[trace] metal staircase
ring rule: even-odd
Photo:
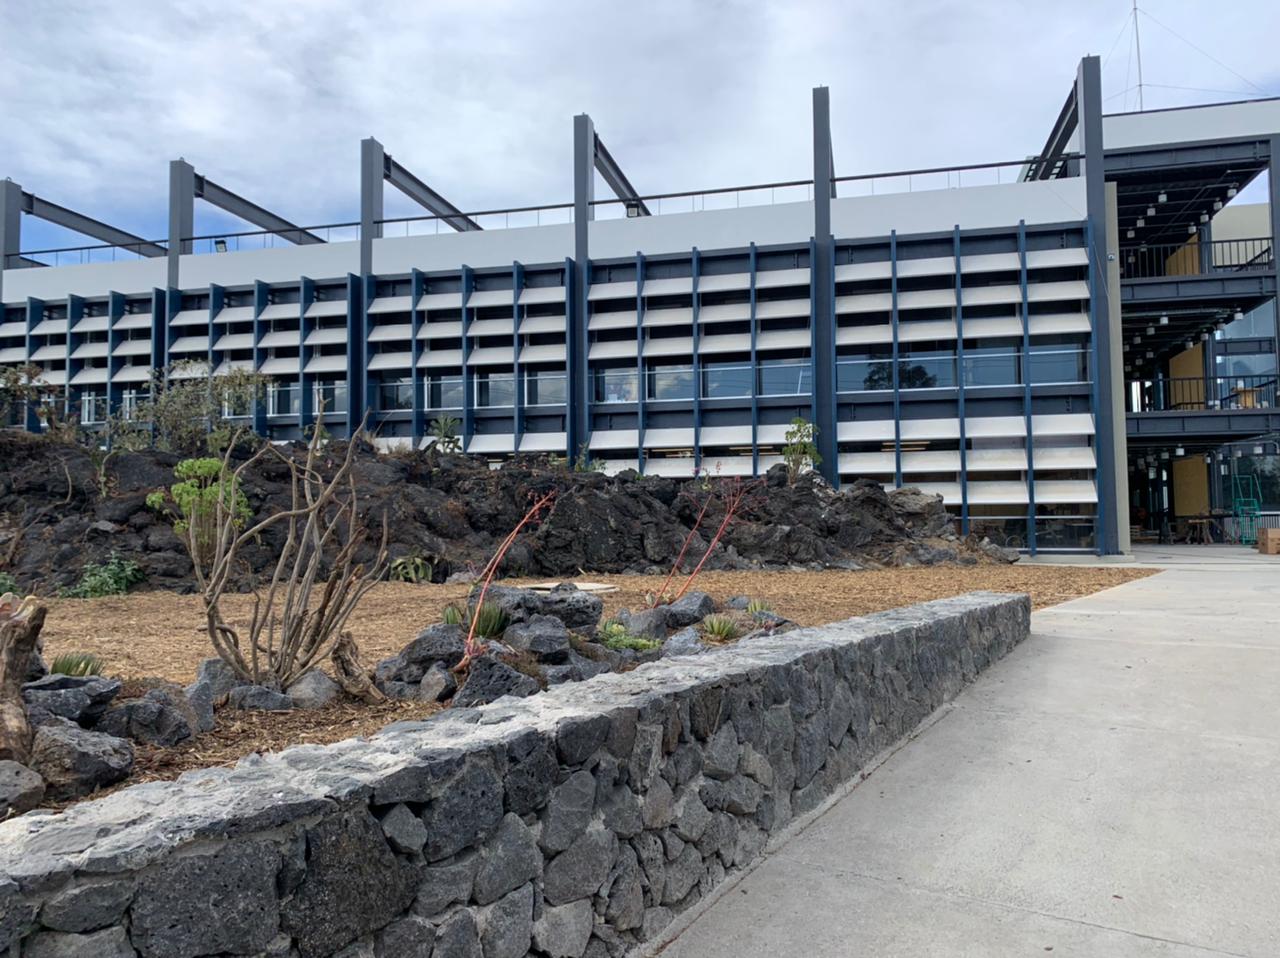
[[[1236,519],[1239,542],[1244,545],[1254,545],[1257,541],[1257,533],[1261,503],[1261,488],[1255,475],[1233,475],[1232,481],[1233,513]]]

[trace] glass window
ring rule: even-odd
[[[530,371],[525,374],[525,405],[557,405],[566,403],[566,377],[563,373],[544,371]]]
[[[637,372],[633,369],[596,369],[594,373],[594,401],[598,403],[632,403],[638,400],[638,381]]]
[[[702,397],[707,398],[729,398],[750,397],[752,390],[752,367],[748,364],[710,364],[702,367]]]
[[[140,398],[139,394],[137,390],[130,389],[123,392],[121,402],[121,411],[123,418],[127,421],[133,420],[136,414]],[[228,413],[224,407],[224,415],[233,415]]]
[[[514,405],[514,376],[510,373],[497,374],[485,373],[478,373],[475,382],[475,407],[505,407]]]
[[[80,420],[84,424],[90,424],[102,422],[103,409],[100,395],[93,392],[83,393],[80,400],[81,412]]]
[[[461,376],[432,376],[427,381],[427,396],[426,409],[448,409],[461,408],[463,404],[463,381]]]
[[[283,385],[273,384],[269,391],[269,414],[275,416],[298,415],[300,408],[300,389],[295,385]]]
[[[808,360],[774,360],[760,363],[758,371],[758,391],[761,396],[810,395],[812,391],[812,367]]]
[[[892,361],[884,359],[858,359],[856,360],[841,360],[837,367],[837,388],[839,392],[854,392],[892,389]]]
[[[692,400],[694,396],[694,384],[692,367],[652,367],[647,374],[647,398],[651,400]]]
[[[1032,384],[1061,383],[1089,382],[1088,361],[1088,352],[1084,349],[1068,349],[1038,350],[1033,346],[1031,351],[1029,368]]]
[[[322,409],[325,414],[334,413],[346,413],[348,409],[348,391],[346,383],[331,381],[317,383],[314,388],[314,413],[318,415]]]
[[[1244,314],[1243,319],[1230,321],[1222,332],[1215,333],[1215,339],[1238,339],[1267,338],[1276,336],[1275,304],[1272,300]]]
[[[1019,357],[1017,353],[979,353],[973,356],[966,351],[964,362],[966,386],[995,386],[1018,385],[1021,381],[1019,374]]]
[[[955,355],[946,355],[938,353],[925,353],[899,357],[899,389],[915,389],[954,387],[956,383],[955,369],[956,361]]]
[[[383,411],[403,411],[412,410],[414,406],[414,395],[412,379],[402,379],[394,382],[382,383],[379,387],[379,408]]]

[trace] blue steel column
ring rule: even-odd
[[[810,277],[810,311],[809,315],[810,337],[810,372],[811,378],[810,401],[810,421],[816,425],[819,417],[819,396],[817,387],[819,343],[819,325],[817,318],[819,312],[818,301],[818,278],[816,270],[817,248],[816,240],[811,238],[809,247]],[[820,472],[825,476],[825,470],[820,467]],[[819,426],[817,432],[821,431]]]
[[[957,353],[956,360],[957,408],[959,436],[961,504],[961,535],[968,535],[970,526],[967,457],[967,441],[964,343],[963,310],[961,236],[959,224],[954,227],[954,254],[956,277],[956,331]]]
[[[422,352],[422,342],[420,335],[423,323],[419,301],[425,291],[425,275],[416,268],[411,271],[411,306],[410,310],[411,330],[411,378],[413,395],[411,431],[412,446],[415,451],[420,447],[425,434],[425,414],[426,398],[424,388],[424,379],[420,363]]]
[[[364,369],[364,326],[365,304],[364,285],[360,276],[347,274],[347,406],[347,435],[352,438],[363,422],[365,412]]]
[[[567,455],[571,462],[575,460],[583,444],[589,442],[589,399],[587,385],[587,334],[588,306],[587,297],[590,281],[589,226],[594,217],[593,197],[594,187],[595,133],[591,118],[586,113],[574,117],[574,180],[575,194],[574,217],[574,286],[573,307],[568,316],[566,347],[568,368],[567,397]]]
[[[821,459],[820,472],[832,486],[840,485],[836,417],[834,283],[834,240],[831,227],[832,146],[831,141],[829,91],[825,86],[813,89],[813,185],[814,227],[811,271],[813,346],[813,405],[817,432],[816,442]]]
[[[167,272],[167,287],[180,288],[180,256],[192,252],[192,238],[194,231],[195,169],[183,159],[170,161],[169,176],[169,200]]]
[[[306,439],[305,430],[315,419],[313,376],[306,373],[306,341],[310,334],[314,323],[306,316],[315,299],[315,282],[304,275],[300,280],[299,311],[299,342],[298,346],[299,364],[298,382],[299,396],[299,407],[298,424],[301,435]]]
[[[1079,149],[1082,154],[1087,204],[1090,304],[1094,359],[1094,406],[1098,496],[1097,537],[1099,554],[1119,554],[1118,524],[1125,518],[1115,512],[1122,505],[1115,502],[1116,474],[1118,467],[1116,452],[1116,429],[1124,429],[1124,423],[1115,423],[1113,417],[1113,399],[1115,388],[1112,378],[1109,296],[1107,275],[1106,220],[1106,201],[1100,59],[1096,56],[1082,58],[1077,75],[1076,98],[1079,121]]]
[[[695,473],[700,470],[702,457],[701,448],[701,364],[699,356],[699,312],[698,293],[700,270],[700,254],[696,247],[692,249],[691,267],[692,309],[692,348],[691,361],[693,388],[693,456]]]
[[[264,334],[261,315],[266,307],[269,297],[269,287],[264,281],[255,281],[253,300],[254,316],[252,326],[253,345],[252,350],[252,360],[254,373],[260,373],[265,359],[265,349],[260,345]],[[252,412],[254,431],[262,436],[268,435],[266,396],[257,396],[254,402]]]
[[[167,350],[165,345],[167,305],[167,295],[165,290],[153,288],[151,302],[151,351],[150,362],[154,371],[163,371],[165,367]]]
[[[111,290],[108,295],[108,345],[106,399],[108,416],[117,410],[120,399],[114,378],[119,365],[115,352],[120,340],[119,333],[116,328],[116,323],[124,314],[126,301],[124,294]],[[107,445],[111,445],[110,423],[108,419]]]
[[[206,328],[207,338],[207,362],[208,366],[207,387],[207,395],[210,399],[211,407],[214,390],[213,377],[217,367],[217,357],[214,346],[216,342],[214,318],[224,305],[224,288],[212,283],[209,288],[209,302],[208,319]]]
[[[373,274],[372,250],[373,240],[381,236],[383,227],[381,222],[384,214],[385,157],[383,146],[375,139],[371,137],[361,140],[361,166],[360,179],[361,217],[359,237],[360,249],[360,271],[362,275]]]
[[[645,276],[645,259],[642,253],[637,252],[636,265],[636,371],[637,378],[636,391],[637,417],[637,471],[644,474],[645,458],[644,436],[646,427],[646,410],[647,382],[645,377],[643,348],[644,340],[643,322],[645,313],[643,291]]]
[[[73,366],[83,366],[83,361],[73,361],[72,355],[83,334],[73,335],[72,331],[83,316],[84,310],[84,299],[78,295],[70,294],[67,301],[65,378],[64,389],[64,418],[69,418],[72,406],[72,383],[75,373]]]
[[[751,386],[751,412],[752,476],[759,476],[759,376],[757,350],[758,333],[757,328],[757,291],[756,287],[757,269],[757,248],[753,241],[749,248],[749,311]]]
[[[1033,414],[1030,348],[1026,236],[1025,221],[1020,221],[1018,231],[1019,276],[1020,288],[1020,313],[1023,345],[1022,349],[1021,370],[1024,387],[1024,401],[1026,469],[1026,477],[1028,493],[1027,538],[1029,553],[1034,556],[1037,552]]]
[[[464,451],[469,447],[474,431],[474,377],[469,364],[469,358],[471,351],[471,341],[469,335],[472,311],[468,304],[474,285],[474,272],[469,266],[463,265],[461,270],[462,320],[462,337],[461,372],[463,399],[463,425],[461,438]]]
[[[44,312],[44,301],[28,297],[26,305],[26,324],[25,347],[28,363],[35,350],[33,331],[38,324],[42,321]],[[27,401],[25,408],[25,428],[31,432],[41,432],[37,405]]]
[[[1280,289],[1280,252],[1277,248],[1277,240],[1280,236],[1280,135],[1270,137],[1269,148],[1269,204],[1272,265],[1276,275],[1277,288]],[[1277,359],[1277,368],[1280,369],[1280,309],[1276,309],[1276,328],[1273,332]]]
[[[512,284],[513,328],[512,338],[513,346],[513,362],[512,366],[513,384],[513,453],[519,453],[523,430],[523,385],[519,361],[520,353],[520,314],[519,299],[524,280],[524,268],[519,262],[513,262]]]
[[[891,378],[893,398],[895,477],[895,487],[901,487],[903,482],[902,463],[901,416],[901,404],[899,374],[899,330],[898,295],[897,250],[896,231],[890,232],[891,295],[891,359],[892,363]]]
[[[163,365],[166,371],[172,362],[171,355],[171,348],[176,338],[172,324],[173,317],[180,311],[182,295],[181,291],[175,288],[169,288],[166,293],[166,303],[163,326]]]

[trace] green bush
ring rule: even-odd
[[[6,572],[0,572],[0,595],[7,593],[19,594],[21,590],[17,580],[10,574]]]
[[[463,625],[467,620],[467,614],[466,610],[456,604],[448,604],[442,611],[442,623],[448,625]]]
[[[211,561],[218,534],[218,505],[221,500],[224,509],[232,510],[237,528],[253,517],[249,503],[233,475],[224,473],[224,464],[222,459],[206,457],[184,460],[175,465],[174,474],[178,481],[167,492],[154,492],[147,496],[146,503],[153,510],[164,512],[172,504],[178,515],[174,522],[174,531],[192,546],[205,566]]]
[[[739,636],[738,624],[728,616],[720,614],[713,614],[705,617],[702,621],[702,627],[704,634],[714,640],[724,642],[731,641]]]
[[[486,602],[480,606],[476,614],[475,627],[475,635],[484,638],[497,638],[504,632],[509,622],[509,618],[506,612],[496,604],[490,602]]]
[[[639,652],[651,651],[660,647],[662,642],[631,635],[622,623],[612,620],[602,624],[597,633],[598,640],[609,649],[616,651],[629,650]]]
[[[83,569],[80,581],[73,587],[61,589],[59,595],[65,598],[94,598],[125,594],[132,586],[141,582],[146,577],[136,563],[122,558],[113,552],[105,563],[86,563]]]
[[[748,602],[745,611],[754,618],[758,618],[773,613],[773,606],[765,600],[753,599]]]
[[[60,654],[52,660],[49,669],[51,673],[77,677],[92,675],[101,675],[105,665],[101,658],[90,653],[78,652]]]
[[[434,570],[434,566],[431,560],[421,556],[416,555],[400,557],[392,561],[389,568],[389,576],[391,580],[415,584],[431,581]]]

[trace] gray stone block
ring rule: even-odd
[[[694,625],[716,610],[715,601],[706,592],[690,591],[680,598],[666,606],[666,624],[668,628],[678,629]]]
[[[227,695],[234,687],[250,684],[237,676],[232,668],[219,657],[212,657],[202,661],[197,668],[195,684],[206,683],[211,687],[214,699],[219,699]]]
[[[172,747],[194,736],[200,724],[197,712],[180,690],[158,688],[150,689],[140,698],[120,703],[107,709],[94,725],[96,731],[160,747]]]
[[[227,843],[214,852],[172,858],[142,873],[130,912],[130,934],[132,943],[144,958],[191,958],[223,952],[250,954],[265,949],[279,931],[279,908],[276,896],[276,878],[280,863],[279,853],[273,845],[258,841]]]
[[[532,884],[526,884],[480,912],[480,937],[484,958],[524,958],[528,951],[532,939],[534,894]]]
[[[285,690],[296,708],[307,709],[320,709],[337,702],[342,694],[342,689],[337,683],[320,669],[312,668]]]
[[[467,763],[438,798],[429,803],[422,817],[429,834],[424,853],[428,860],[434,862],[451,856],[464,849],[477,844],[497,826],[503,815],[503,800],[502,785],[491,769],[477,762]]]
[[[393,849],[404,854],[415,854],[420,853],[427,839],[427,830],[420,818],[416,815],[404,804],[396,804],[381,820],[382,831]]]
[[[288,711],[294,708],[294,703],[290,696],[263,686],[251,685],[244,685],[233,688],[229,694],[228,703],[231,707],[246,710],[269,711]]]
[[[425,868],[419,874],[419,885],[412,909],[413,913],[426,918],[434,918],[454,903],[466,902],[471,898],[474,881],[480,865],[478,853],[469,852],[454,860]]]
[[[568,848],[587,826],[594,812],[596,790],[595,779],[589,772],[579,771],[570,776],[567,780],[552,791],[545,815],[540,840],[541,847],[549,853],[559,852]]]
[[[554,665],[568,662],[570,649],[569,633],[564,623],[559,619],[549,615],[535,614],[526,621],[512,624],[503,632],[503,642],[516,649],[534,655],[539,661]]]
[[[442,922],[437,929],[433,958],[485,958],[481,944],[479,931],[475,917],[470,911],[463,909],[452,913]]]
[[[480,851],[480,867],[474,883],[473,897],[477,904],[488,905],[542,874],[543,858],[533,835],[516,814],[507,814],[494,834]]]
[[[40,913],[40,922],[47,928],[58,931],[80,933],[91,932],[118,923],[134,897],[135,883],[131,878],[100,881],[86,881],[63,888],[53,895],[44,905]]]
[[[38,728],[33,739],[31,768],[45,780],[45,796],[50,800],[61,801],[89,794],[98,788],[113,784],[127,777],[132,768],[134,759],[133,749],[128,741],[114,736],[88,731],[72,725],[47,724]]]
[[[535,948],[550,958],[581,958],[586,950],[594,923],[594,913],[589,900],[585,899],[565,905],[545,908],[539,920],[534,924],[532,939]]]
[[[435,941],[436,933],[434,926],[420,917],[411,915],[394,920],[377,934],[375,953],[390,958],[431,958]]]
[[[43,931],[31,937],[23,946],[23,958],[136,958],[137,953],[129,942],[128,935],[123,927],[117,926],[86,934]]]
[[[85,726],[92,726],[123,687],[119,680],[102,678],[98,676],[71,676],[55,673],[22,685],[23,704],[32,709],[40,709]]]
[[[45,785],[41,776],[29,768],[14,761],[5,760],[0,762],[0,822],[12,816],[20,815],[38,806],[45,794]]]
[[[489,655],[485,655],[473,661],[470,665],[466,681],[454,696],[454,704],[463,708],[489,704],[507,696],[521,698],[536,694],[541,688],[536,680]]]
[[[213,684],[207,681],[197,681],[185,687],[184,692],[187,702],[196,716],[196,732],[203,733],[211,731],[214,727],[215,722],[214,707],[217,696]]]
[[[544,896],[551,905],[563,904],[593,895],[605,883],[616,853],[618,838],[600,826],[592,826],[580,835],[567,850],[559,854],[546,866],[544,876]]]

